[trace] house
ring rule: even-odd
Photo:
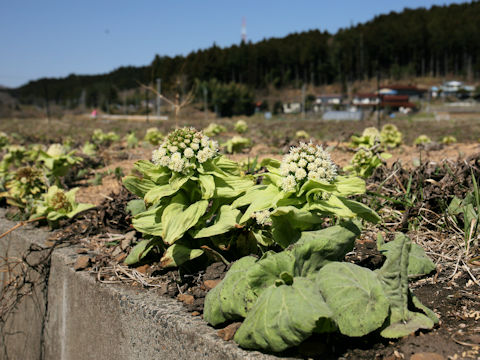
[[[297,114],[301,112],[302,110],[302,108],[301,103],[297,102],[292,102],[288,103],[283,103],[283,113],[288,114]]]
[[[415,104],[410,101],[409,100],[409,96],[407,95],[382,95],[381,98],[380,106],[381,108],[385,108],[396,111],[405,111],[403,110],[408,109],[412,110],[416,108]]]
[[[471,97],[475,90],[475,86],[467,85],[460,81],[453,80],[444,82],[444,84],[439,87],[441,92],[442,96],[455,96],[460,99],[465,99]],[[433,97],[433,92],[432,95]]]
[[[415,86],[411,85],[390,85],[386,86],[382,86],[379,90],[380,95],[407,95],[410,101],[416,101],[423,98],[428,91],[429,90],[419,88]]]
[[[380,99],[378,95],[374,93],[360,93],[354,95],[352,101],[352,105],[364,108],[373,107],[377,106],[380,102]]]
[[[321,112],[326,110],[330,110],[334,108],[337,108],[343,105],[344,101],[344,96],[341,94],[323,94],[316,97],[313,107],[314,112]]]

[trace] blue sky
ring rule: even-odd
[[[413,8],[464,2],[469,1],[405,0],[392,1],[388,0],[299,0],[295,1],[281,0],[138,0],[0,0],[0,85],[15,87],[33,79],[44,77],[62,77],[72,73],[81,74],[95,74],[108,72],[122,65],[145,65],[150,63],[156,54],[165,55],[187,54],[194,50],[210,47],[214,43],[223,47],[240,42],[242,17],[246,18],[247,38],[253,42],[272,37],[281,37],[293,32],[299,32],[311,29],[319,29],[335,32],[340,28],[367,21],[379,14],[402,10],[406,7]]]

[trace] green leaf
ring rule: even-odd
[[[257,296],[258,296],[267,288],[275,284],[276,280],[281,279],[280,275],[285,272],[293,276],[295,259],[291,252],[283,251],[282,252],[270,254],[264,257],[251,267],[248,276],[248,282],[250,287]]]
[[[388,338],[397,338],[405,336],[419,329],[429,329],[433,327],[434,321],[430,317],[418,312],[412,311],[408,308],[410,292],[408,286],[408,270],[411,247],[411,241],[408,237],[401,233],[397,233],[394,241],[382,245],[382,249],[389,248],[385,253],[386,259],[384,264],[377,274],[390,304],[390,312],[386,326],[381,332],[382,336]]]
[[[311,335],[323,319],[329,319],[333,314],[324,301],[314,282],[304,278],[293,278],[293,286],[282,285],[277,287],[272,286],[265,290],[259,298],[236,333],[234,339],[240,346],[245,348],[279,352],[299,344]]]
[[[364,194],[366,190],[366,186],[364,180],[358,177],[352,176],[338,176],[335,180],[336,190],[332,192],[335,195],[345,197],[353,195]]]
[[[321,292],[327,304],[333,312],[333,318],[337,324],[342,334],[349,336],[363,336],[381,327],[388,314],[389,308],[389,303],[383,290],[382,285],[375,273],[370,270],[351,263],[341,262],[331,262],[323,267],[319,272],[316,278],[316,282],[319,286]]]
[[[171,176],[171,172],[167,167],[158,166],[154,164],[149,161],[144,160],[140,160],[135,163],[135,168],[140,172],[147,178],[153,181],[157,185],[163,185],[167,183]]]
[[[129,191],[142,198],[146,195],[145,194],[155,187],[156,187],[156,184],[151,180],[145,178],[141,179],[135,176],[127,176],[123,178],[123,184]]]
[[[250,269],[255,263],[257,259],[251,256],[246,256],[235,262],[227,273],[224,279],[214,288],[207,293],[204,306],[204,319],[210,324],[215,326],[229,320],[233,320],[242,318],[246,316],[248,309],[257,298],[249,287],[247,281],[247,276]]]
[[[239,177],[235,176],[230,176],[228,177],[223,177],[221,178],[215,177],[215,196],[229,198],[236,197],[240,195],[255,185],[252,179]]]
[[[186,262],[194,259],[204,254],[204,250],[196,248],[191,248],[187,243],[183,244],[178,241],[170,246],[169,246],[160,260],[161,266],[165,268],[168,267],[176,267],[181,265]]]
[[[161,217],[163,212],[163,208],[152,208],[144,212],[137,214],[132,220],[132,224],[135,229],[140,232],[156,236],[162,236],[163,232]]]
[[[194,238],[198,238],[211,237],[216,235],[223,234],[233,229],[238,222],[241,212],[237,209],[233,209],[227,205],[222,205],[219,210],[217,217],[214,224],[210,226],[201,228],[201,229],[195,232]]]
[[[152,204],[156,203],[162,199],[162,198],[175,194],[178,190],[167,183],[168,184],[162,185],[156,186],[154,187],[146,193],[144,197],[144,201],[147,203]]]
[[[135,245],[125,260],[125,264],[130,265],[134,264],[138,262],[147,255],[150,250],[156,245],[160,243],[160,239],[153,239],[151,240],[142,240]]]
[[[273,185],[269,185],[265,187],[260,187],[254,188],[243,196],[239,198],[232,203],[232,208],[237,208],[247,204],[251,204],[246,210],[240,220],[240,223],[244,223],[250,219],[254,212],[260,211],[271,208],[273,205],[274,199],[278,196],[280,192],[277,187]]]
[[[201,186],[202,199],[209,199],[213,197],[215,190],[215,184],[214,177],[211,175],[204,175],[200,174],[199,176],[200,188]]]
[[[141,199],[133,199],[135,200],[131,200],[127,203],[126,210],[127,211],[133,216],[135,216],[141,213],[146,211],[146,209],[144,201]]]
[[[162,215],[162,224],[163,228],[162,235],[164,242],[168,244],[172,244],[183,236],[185,232],[195,225],[196,225],[201,216],[204,214],[208,206],[209,200],[201,200],[192,204],[193,205],[188,206],[186,198],[181,194],[177,194],[172,200],[170,204],[166,207]]]
[[[354,223],[350,222],[343,225],[332,226],[325,229],[314,231],[303,232],[297,243],[293,245],[292,252],[295,258],[294,276],[311,277],[315,277],[317,273],[323,266],[332,261],[339,261],[344,259],[346,253],[353,250],[355,240],[360,234],[360,230]]]
[[[355,214],[359,217],[367,221],[371,222],[375,224],[379,222],[380,218],[377,213],[365,205],[359,202],[351,200],[341,197],[339,197],[340,201],[342,201],[347,208],[348,208]]]

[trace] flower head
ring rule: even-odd
[[[330,154],[317,145],[301,143],[298,147],[291,147],[289,154],[285,155],[280,166],[280,173],[284,177],[282,181],[282,189],[286,192],[295,190],[297,186],[301,186],[304,182],[310,179],[330,182],[334,180],[337,174],[337,168],[330,158]]]
[[[152,162],[157,165],[164,166],[175,172],[185,173],[189,169],[195,169],[198,165],[207,161],[217,156],[218,150],[218,143],[209,139],[208,137],[193,128],[181,128],[173,131],[168,135],[159,148],[152,152]]]
[[[256,221],[258,225],[267,226],[268,226],[272,225],[272,221],[270,217],[271,213],[268,209],[267,210],[259,211],[253,213],[252,216]]]
[[[65,152],[65,148],[60,144],[56,143],[51,145],[50,146],[47,151],[47,154],[52,157],[58,157],[64,155],[66,151]]]

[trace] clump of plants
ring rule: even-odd
[[[8,135],[4,132],[0,132],[0,149],[2,149],[8,145],[9,143],[9,139]]]
[[[358,176],[365,178],[371,176],[376,168],[382,165],[384,161],[390,158],[392,155],[381,150],[388,147],[388,143],[382,144],[381,139],[382,139],[381,134],[377,129],[373,127],[365,128],[361,136],[352,136],[349,147],[355,150],[355,153],[351,160],[349,165],[343,168],[345,171],[350,172]]]
[[[31,217],[32,219],[45,217],[50,226],[54,228],[57,227],[59,220],[65,218],[72,218],[79,213],[94,207],[92,204],[78,203],[75,200],[75,195],[79,188],[71,189],[70,191],[66,192],[54,185],[49,188],[47,192],[43,194],[42,199],[36,202],[35,207],[35,212]]]
[[[415,139],[414,144],[417,146],[421,146],[426,145],[431,143],[433,141],[427,135],[423,134],[422,134]]]
[[[240,212],[230,207],[231,202],[254,184],[253,178],[241,176],[238,165],[219,154],[217,142],[209,139],[206,135],[192,128],[182,128],[171,132],[160,146],[152,155],[152,161],[138,161],[135,166],[141,176],[126,176],[123,181],[126,188],[143,199],[129,205],[134,217],[132,222],[134,227],[144,234],[144,240],[138,243],[126,259],[126,263],[131,264],[139,261],[153,249],[160,253],[162,266],[178,266],[203,255],[206,248],[214,250],[219,245],[209,239],[213,237],[225,234],[234,229]]]
[[[387,258],[382,267],[376,271],[343,261],[345,254],[353,249],[355,239],[361,231],[355,223],[350,222],[320,230],[304,233],[294,245],[279,253],[266,253],[259,259],[252,256],[245,257],[234,263],[220,284],[208,293],[205,300],[204,319],[212,325],[218,325],[230,321],[244,320],[233,339],[243,348],[279,352],[299,344],[314,333],[326,333],[339,332],[344,335],[354,337],[363,336],[378,330],[381,336],[391,339],[405,336],[419,329],[431,329],[438,321],[437,316],[417,299],[408,287],[409,276],[417,276],[429,273],[435,269],[435,265],[426,256],[422,248],[412,243],[405,235],[398,233],[393,241],[385,244],[380,236],[378,246]]]
[[[385,124],[382,128],[381,132],[380,133],[380,141],[383,147],[387,149],[392,149],[397,147],[401,145],[403,136],[402,134],[395,125],[391,124]]]
[[[60,183],[60,178],[66,175],[73,165],[78,164],[82,162],[82,158],[78,157],[74,155],[75,150],[67,153],[65,148],[60,144],[52,144],[46,152],[42,150],[39,151],[38,161],[46,171],[46,175],[50,182],[55,182],[58,186]]]
[[[96,145],[88,141],[86,141],[83,146],[81,150],[82,153],[88,156],[92,157],[96,155],[97,151],[97,149]]]
[[[100,129],[95,129],[92,136],[92,142],[96,144],[96,145],[100,145],[107,146],[114,142],[118,141],[119,137],[115,132],[111,131],[107,133],[104,132]]]
[[[239,120],[235,123],[234,128],[234,129],[237,133],[241,134],[245,133],[248,129],[248,127],[247,123],[243,120]]]
[[[210,123],[203,131],[204,134],[210,137],[212,137],[220,134],[227,131],[227,130],[224,126],[214,123]]]
[[[444,136],[441,141],[442,144],[446,145],[450,145],[456,143],[457,141],[456,137],[455,137],[451,135],[447,135],[449,136]]]
[[[300,140],[302,139],[305,140],[309,139],[310,137],[309,133],[304,130],[298,130],[295,134],[295,139]]]
[[[125,140],[127,144],[127,148],[132,149],[138,146],[139,141],[134,132],[130,132],[129,134],[125,136]]]
[[[269,159],[263,161],[262,165],[267,169],[267,173],[262,173],[263,181],[250,189],[233,203],[232,207],[241,209],[243,214],[238,223],[253,233],[258,242],[266,246],[276,245],[284,249],[300,238],[303,231],[311,231],[320,229],[327,220],[360,218],[376,223],[379,219],[378,215],[372,210],[363,204],[348,197],[365,193],[365,181],[355,176],[340,176],[335,165],[330,158],[330,154],[318,145],[301,143],[298,147],[293,147],[281,162]]]
[[[144,141],[145,141],[152,145],[156,146],[160,144],[164,137],[164,136],[158,128],[154,127],[148,129],[147,130],[144,137]]]
[[[240,136],[234,136],[221,145],[226,148],[225,149],[225,150],[228,154],[239,153],[246,149],[247,149],[252,146],[252,141],[248,138]]]

